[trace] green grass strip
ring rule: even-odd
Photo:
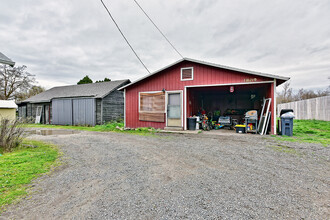
[[[54,164],[59,155],[59,150],[53,145],[37,141],[29,140],[25,140],[22,147],[20,147],[11,152],[0,155],[0,214],[2,210],[3,212],[5,206],[12,203],[23,196],[27,195],[28,184],[30,184],[32,180],[39,176],[40,174],[49,172],[51,168]]]
[[[321,144],[327,148],[330,144],[330,122],[328,121],[312,120],[294,120],[293,132],[293,136],[292,137],[284,136],[276,136],[279,140],[295,142],[295,141],[302,142],[313,143],[317,143]]]

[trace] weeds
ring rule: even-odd
[[[275,146],[268,146],[275,150],[281,152],[295,155],[300,156],[302,156],[302,154],[293,148],[287,147],[289,146],[282,145],[279,145]]]
[[[0,151],[6,152],[10,152],[11,151],[22,143],[23,139],[23,135],[24,129],[22,128],[22,124],[18,119],[14,120],[11,120],[3,118],[0,121]]]

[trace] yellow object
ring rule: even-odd
[[[0,108],[0,119],[3,118],[5,118],[11,120],[15,120],[16,118],[16,109],[12,108],[13,109],[9,108]]]
[[[234,127],[247,127],[244,125],[237,125]]]

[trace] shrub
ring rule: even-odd
[[[22,127],[22,123],[18,120],[11,120],[3,118],[1,119],[0,120],[0,149],[1,149],[5,152],[11,151],[14,148],[20,145],[23,140],[23,136],[24,130]]]

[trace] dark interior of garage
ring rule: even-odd
[[[212,121],[218,122],[219,116],[228,116],[232,119],[238,124],[244,124],[245,120],[245,115],[248,111],[253,110],[257,110],[258,118],[260,117],[260,113],[262,109],[263,101],[264,99],[269,97],[270,85],[266,84],[256,84],[254,85],[247,85],[225,86],[200,87],[192,88],[188,88],[188,104],[187,111],[190,116],[197,116],[205,114],[212,118]]]

